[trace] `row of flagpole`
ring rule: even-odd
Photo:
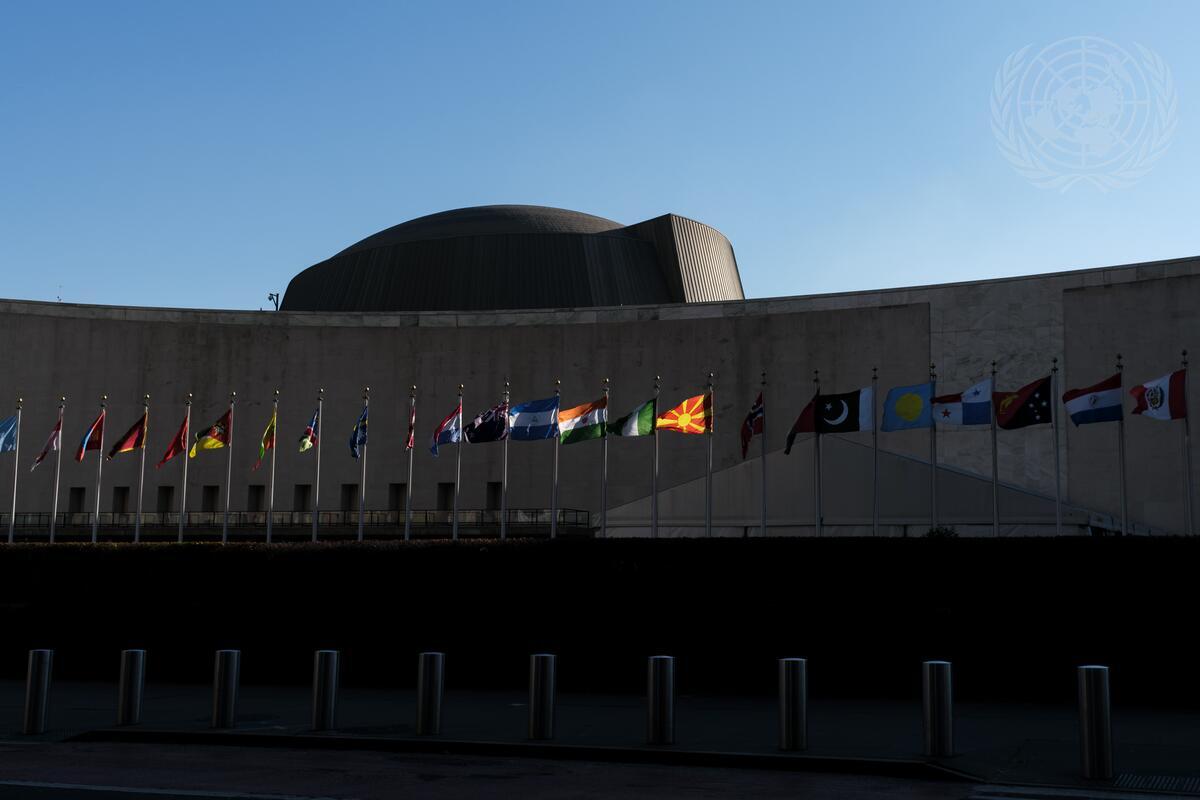
[[[360,468],[357,539],[362,542],[364,533],[366,481],[366,423],[369,406],[369,387],[363,387],[363,412],[352,436],[352,451],[358,441]],[[91,540],[97,541],[104,451],[104,421],[108,396],[102,394],[99,417],[88,433],[99,432],[95,448],[86,436],[79,457],[86,449],[98,449]],[[656,375],[654,389],[653,465],[651,479],[651,537],[657,537],[659,530],[659,456],[657,404],[661,379]],[[872,533],[878,534],[879,515],[878,480],[877,369],[872,367]],[[275,389],[271,417],[262,448],[272,450],[267,497],[267,542],[271,541],[276,466],[275,427],[277,423],[279,389]],[[764,370],[757,409],[759,421],[751,434],[761,435],[761,532],[767,532],[767,470],[765,416],[761,404],[767,381]],[[992,534],[999,534],[999,494],[996,405],[994,396],[989,398],[992,454]],[[411,537],[412,509],[412,452],[414,448],[416,385],[411,386],[409,399],[408,478],[406,485],[404,536]],[[222,542],[228,541],[232,463],[232,431],[236,392],[230,392],[227,431],[223,432],[227,455]],[[52,440],[56,454],[54,487],[49,540],[54,542],[61,468],[61,434],[66,398],[62,396]],[[150,395],[143,398],[140,464],[135,520],[134,541],[140,541],[144,491],[145,441]],[[708,434],[705,493],[705,535],[712,536],[713,418],[707,415],[704,433]],[[1055,480],[1055,532],[1061,535],[1062,511],[1058,413],[1051,413]],[[1123,413],[1118,418],[1118,466],[1122,535],[1128,531]],[[814,526],[818,536],[822,534],[821,433],[814,436]],[[936,424],[930,424],[930,526],[938,528]],[[1185,462],[1187,534],[1192,534],[1190,426],[1185,412],[1183,432]],[[559,448],[561,441],[556,420],[551,493],[551,537],[557,534]],[[317,541],[319,521],[321,438],[315,434],[311,437],[316,447],[312,529],[312,540]],[[503,436],[503,470],[501,508],[501,538],[507,538],[508,508],[508,435]],[[601,535],[607,533],[607,430],[601,451]],[[461,472],[461,441],[456,456],[452,536],[458,537]],[[184,458],[179,508],[178,539],[182,541],[186,515],[188,457]],[[13,541],[16,512],[17,476],[14,471],[8,541]],[[190,439],[191,394],[187,396],[181,439],[185,445]],[[709,373],[705,399],[709,415],[713,415],[714,395],[713,373]],[[19,430],[23,402],[18,399],[13,449],[19,454]],[[457,429],[462,436],[463,384],[458,385]],[[1057,358],[1052,359],[1049,396],[1056,397]],[[936,396],[936,368],[929,364],[930,396]],[[607,429],[608,378],[604,378],[603,421]],[[323,389],[319,389],[316,422],[319,426],[323,411]],[[559,411],[561,382],[555,381],[554,409]],[[505,380],[504,407],[506,415],[510,399],[509,382]],[[995,360],[991,365],[991,386],[994,393],[997,372]],[[819,371],[813,370],[817,397],[821,396]],[[1124,369],[1119,353],[1117,361],[1118,378]],[[1186,371],[1186,349],[1181,363]]]

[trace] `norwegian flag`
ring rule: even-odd
[[[741,428],[741,436],[742,458],[746,457],[749,445],[754,435],[763,435],[765,420],[765,410],[762,393],[760,392],[750,411],[746,417]]]

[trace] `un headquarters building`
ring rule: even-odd
[[[140,464],[135,452],[106,461],[97,495],[95,451],[79,464],[73,454],[107,394],[106,451],[142,413],[144,394],[152,396],[143,497],[145,532],[175,532],[184,458],[154,468],[179,428],[190,392],[193,439],[224,414],[236,390],[232,451],[203,452],[187,463],[188,528],[199,536],[219,528],[227,501],[237,536],[260,536],[269,502],[277,532],[307,534],[317,488],[314,450],[301,453],[297,444],[323,393],[319,510],[329,535],[355,527],[362,486],[368,536],[396,534],[410,501],[416,536],[445,534],[457,483],[462,534],[493,535],[504,498],[505,447],[497,443],[429,448],[431,434],[463,398],[464,423],[503,400],[507,381],[513,404],[560,395],[563,410],[602,397],[608,379],[610,421],[652,398],[659,375],[659,414],[704,391],[712,373],[715,428],[711,436],[658,433],[657,532],[659,536],[701,536],[711,507],[711,536],[760,536],[764,496],[768,536],[924,536],[935,523],[965,535],[1181,534],[1190,531],[1190,460],[1183,421],[1135,415],[1130,389],[1180,368],[1184,348],[1200,346],[1200,259],[1188,258],[1003,279],[838,294],[745,299],[733,245],[714,227],[672,213],[630,225],[583,213],[532,206],[488,206],[435,213],[381,231],[294,275],[277,312],[101,306],[1,300],[0,336],[23,346],[0,349],[3,396],[23,398],[19,460],[0,456],[4,528],[10,517],[9,493],[17,470],[16,533],[29,539],[45,536],[54,502],[55,455],[30,471],[65,401],[56,525],[63,533],[87,531],[98,498],[101,533],[128,532],[137,499]],[[606,482],[602,480],[602,441],[556,446],[552,440],[508,442],[506,499],[512,534],[547,532],[548,508],[557,507],[560,535],[650,536],[655,437],[608,436]],[[787,434],[814,394],[816,370],[822,394],[876,388],[862,427],[882,419],[888,389],[927,382],[934,364],[937,395],[957,393],[992,376],[997,392],[1011,392],[1052,374],[1051,423],[995,431],[990,424],[884,431],[799,432],[785,454]],[[1102,382],[1116,373],[1121,355],[1123,423],[1074,425],[1061,394]],[[273,499],[268,468],[253,469],[277,388],[279,414]],[[755,436],[744,458],[739,429],[761,390],[765,409],[765,449]],[[347,444],[371,387],[366,478]],[[407,440],[411,386],[415,393],[416,429],[410,480]],[[551,498],[557,459],[558,499]]]

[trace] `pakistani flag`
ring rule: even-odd
[[[558,424],[562,445],[603,437],[607,421],[607,397],[558,412]]]
[[[655,425],[656,411],[656,400],[650,400],[640,405],[629,414],[608,425],[608,431],[614,435],[625,436],[644,436],[653,434]]]

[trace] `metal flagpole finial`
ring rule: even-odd
[[[1182,365],[1185,369],[1188,363],[1187,354],[1188,352],[1186,348],[1182,350]]]
[[[873,365],[872,370],[872,380],[873,380],[877,379],[877,367]]]
[[[190,406],[192,402],[193,394],[189,392],[186,397],[185,403]]]
[[[230,399],[231,403],[235,401],[237,395],[236,391],[231,391],[230,395]]]
[[[997,362],[994,358],[991,362],[991,371],[993,376],[997,373]]]
[[[21,410],[23,402],[23,398],[19,397],[18,396],[16,406],[17,410]]]
[[[555,383],[555,391],[556,395],[560,394],[561,380],[560,380],[556,378]]]
[[[411,384],[413,385],[410,385],[410,398],[415,396],[415,392],[417,387],[415,384]]]
[[[1119,372],[1123,371],[1122,355],[1119,352],[1116,357],[1116,367]]]
[[[761,373],[761,385],[765,386],[766,384],[766,370],[764,369]]]
[[[365,386],[363,390],[363,399],[365,400],[368,398],[370,390],[369,386]]]
[[[460,396],[460,398],[463,393],[464,388],[464,384],[459,383],[458,390]]]
[[[320,388],[318,389],[319,399],[323,399],[324,388]]]
[[[277,401],[277,399],[280,393],[280,391],[278,388],[274,389],[274,396]]]
[[[1052,373],[1056,373],[1058,370],[1058,360],[1057,356],[1052,358]]]
[[[144,405],[149,405],[150,395],[149,393],[145,393],[144,396]]]
[[[107,394],[102,394],[101,398],[101,402],[100,404],[102,408],[106,406],[107,396]]]
[[[814,377],[813,380],[814,384],[819,384],[819,369],[814,369],[813,372]]]

